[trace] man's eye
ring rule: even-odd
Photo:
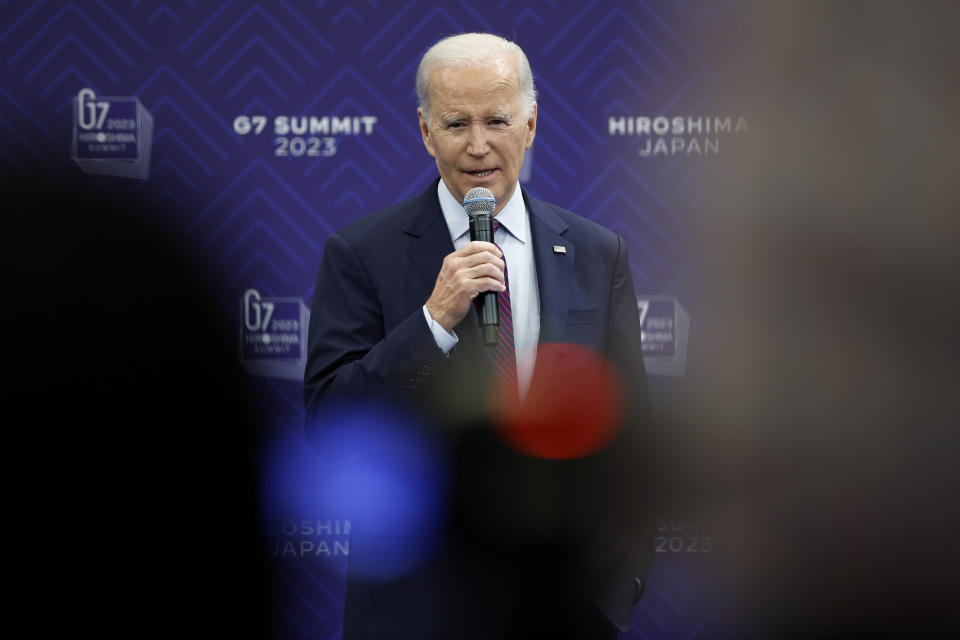
[[[493,126],[500,127],[509,125],[508,121],[501,119],[495,119],[490,121],[490,125]]]
[[[454,130],[463,128],[464,124],[461,122],[454,122],[448,124],[446,128]]]

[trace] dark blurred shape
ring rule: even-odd
[[[686,499],[694,503],[713,533],[721,563],[730,567],[728,616],[750,637],[920,637],[956,634],[958,565],[953,547],[958,524],[956,459],[958,450],[960,311],[960,195],[958,169],[960,95],[957,3],[757,2],[739,15],[738,28],[716,52],[712,67],[729,82],[729,96],[715,105],[717,112],[745,115],[751,129],[707,169],[711,179],[700,224],[705,278],[697,340],[704,347],[687,380],[694,393],[672,406],[674,452],[670,464]]]
[[[294,500],[293,508],[351,520],[350,564],[344,624],[349,633],[381,634],[397,638],[449,638],[485,640],[491,638],[612,639],[617,632],[598,605],[610,588],[635,584],[624,561],[628,535],[641,535],[621,526],[638,512],[637,477],[627,483],[624,461],[637,459],[627,448],[632,441],[620,427],[617,404],[625,402],[610,364],[583,348],[559,345],[544,351],[544,381],[538,392],[538,402],[549,404],[551,392],[567,394],[564,399],[552,398],[572,414],[563,420],[589,415],[585,433],[550,435],[537,445],[552,458],[521,451],[505,441],[489,415],[469,413],[441,422],[416,418],[415,408],[376,404],[332,404],[323,408],[305,429],[315,454],[290,466],[281,461],[268,474],[274,484],[264,506]],[[586,364],[592,380],[578,380],[573,373]],[[450,376],[445,391],[460,390],[458,377]],[[605,405],[593,406],[602,387]],[[590,397],[571,392],[572,384]],[[546,405],[527,410],[549,410]]]
[[[266,555],[257,533],[256,421],[244,400],[244,383],[230,338],[235,334],[215,306],[202,273],[175,242],[157,227],[163,213],[134,198],[111,197],[104,189],[130,185],[102,178],[98,189],[92,177],[68,170],[53,180],[45,167],[32,172],[7,172],[2,176],[4,311],[0,316],[0,349],[3,353],[4,461],[0,482],[5,518],[2,539],[5,556],[4,625],[31,635],[62,638],[88,632],[100,637],[260,637],[262,607],[266,586],[262,560]]]
[[[498,428],[505,441],[521,453],[548,459],[572,459],[594,454],[609,443],[622,423],[625,403],[624,386],[616,369],[600,354],[584,346],[566,343],[548,343],[539,346],[534,372],[528,392],[521,402],[511,401],[505,384],[493,394],[494,407],[499,406]]]

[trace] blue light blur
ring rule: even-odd
[[[276,447],[270,455],[264,468],[264,515],[267,522],[304,522],[349,521],[350,541],[349,566],[352,575],[373,580],[386,580],[398,577],[427,561],[439,541],[445,515],[446,477],[443,458],[433,439],[429,425],[405,412],[383,404],[333,406],[319,414],[308,430],[309,445],[299,441]]]

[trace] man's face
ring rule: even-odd
[[[496,213],[502,208],[513,194],[525,151],[532,145],[536,128],[536,106],[531,117],[526,119],[525,106],[520,99],[515,71],[512,64],[505,60],[492,60],[488,65],[465,67],[442,67],[434,70],[429,77],[431,120],[429,126],[418,108],[421,132],[428,153],[435,158],[440,175],[450,192],[460,201],[469,190],[475,187],[483,187],[492,191],[497,201]]]

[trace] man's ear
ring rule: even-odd
[[[537,104],[534,103],[531,117],[528,120],[526,124],[527,130],[526,132],[525,149],[530,149],[533,143],[536,134],[537,116]]]
[[[424,117],[422,108],[418,107],[417,111],[421,134],[426,149],[430,156],[436,157],[429,126]]]

